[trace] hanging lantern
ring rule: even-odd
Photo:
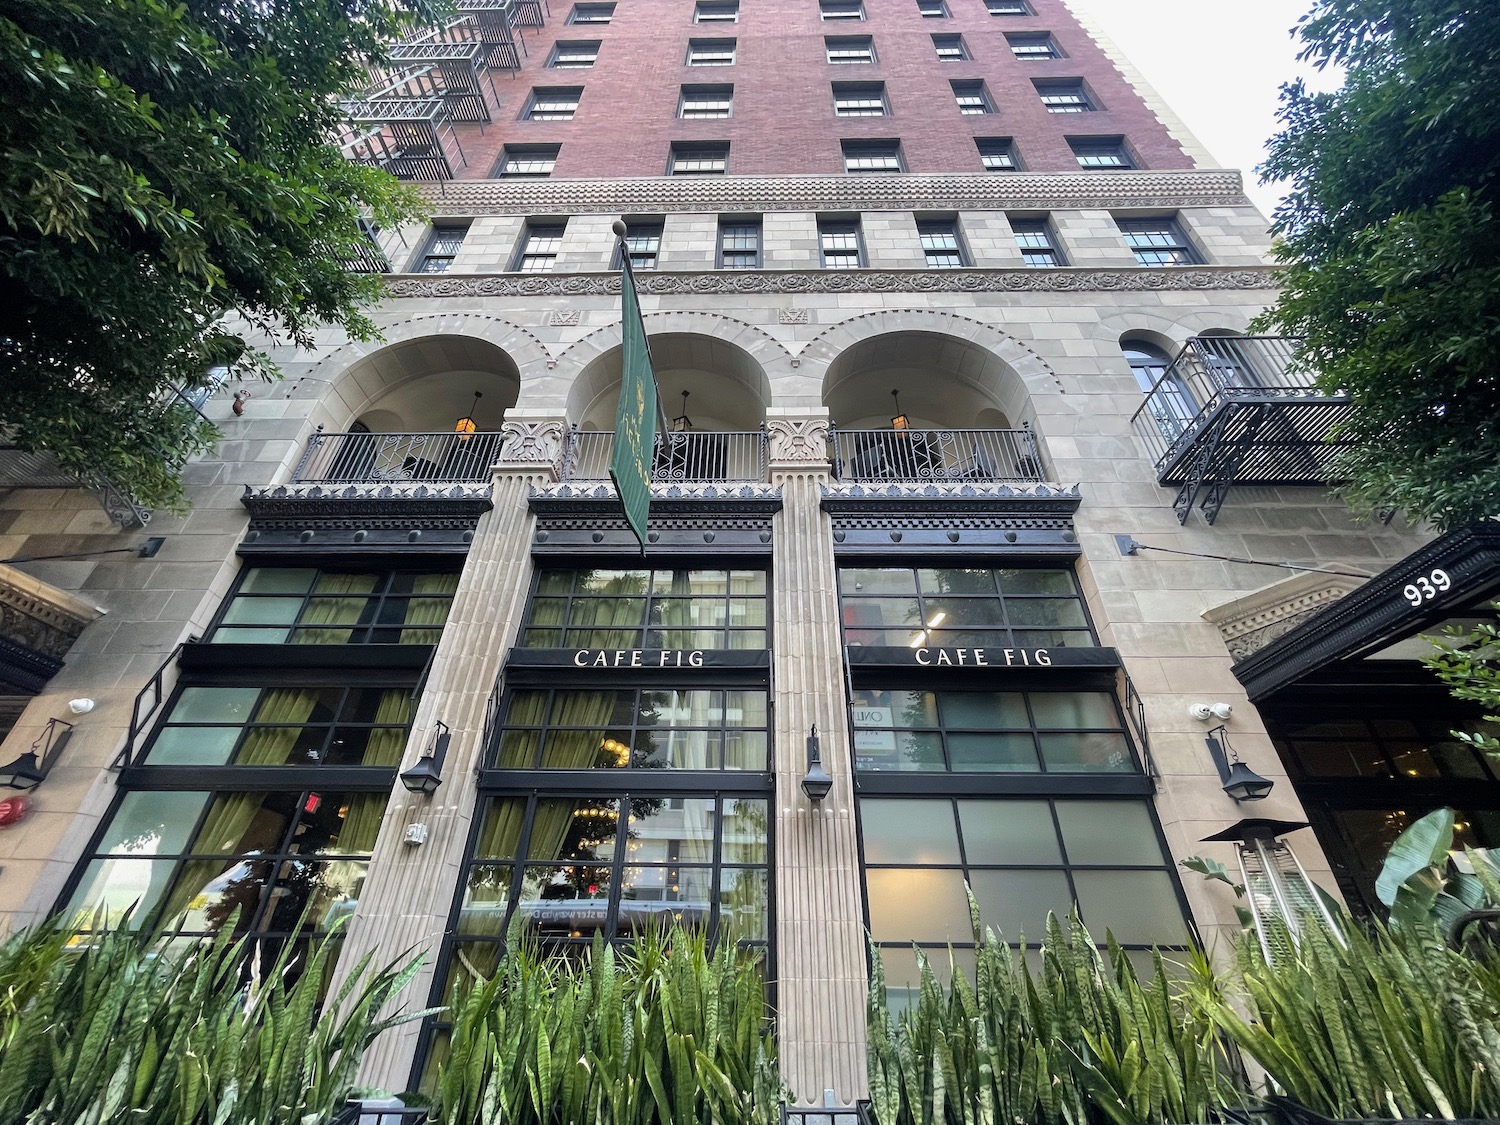
[[[459,441],[467,441],[469,436],[477,431],[477,424],[473,416],[479,400],[482,396],[482,392],[476,391],[474,395],[474,401],[471,405],[470,411],[464,416],[457,419],[454,429],[456,433],[460,435]]]

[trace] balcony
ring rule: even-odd
[[[652,474],[653,481],[661,483],[764,482],[767,470],[766,436],[763,430],[739,432],[689,430],[659,434]],[[615,434],[611,431],[580,430],[576,426],[570,429],[564,453],[561,478],[570,481],[608,481]]]
[[[1352,408],[1348,394],[1319,390],[1311,376],[1289,369],[1296,340],[1280,337],[1222,337],[1193,337],[1154,381],[1143,404],[1132,417],[1132,427],[1150,451],[1159,484],[1179,487],[1173,507],[1182,524],[1197,504],[1206,522],[1213,525],[1231,488],[1236,484],[1310,486],[1338,483],[1337,458],[1344,444],[1332,434]]]
[[[905,429],[841,430],[831,427],[828,439],[833,478],[849,483],[972,482],[1037,483],[1044,479],[1033,433],[1026,429]]]
[[[293,483],[340,485],[419,482],[432,483],[489,483],[503,436],[497,432],[458,433],[453,431],[380,433],[362,432],[324,432],[320,429],[310,440],[293,474]]]

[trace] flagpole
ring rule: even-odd
[[[634,276],[630,261],[630,252],[627,238],[628,228],[623,219],[618,219],[612,224],[612,229],[617,238],[617,245],[622,268],[622,285],[627,277],[630,285],[634,288]],[[668,421],[663,404],[659,386],[656,382],[654,374],[654,361],[652,356],[648,336],[645,341],[647,358],[652,364],[652,380],[657,392],[658,434],[669,433]]]
[[[610,470],[625,520],[638,540],[643,557],[646,553],[652,482],[660,432],[664,429],[665,418],[651,360],[650,350],[630,263],[625,223],[618,219],[613,225],[621,255],[621,378]]]

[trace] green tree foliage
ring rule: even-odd
[[[1273,140],[1263,173],[1292,181],[1292,189],[1276,215],[1277,255],[1286,267],[1283,295],[1259,326],[1307,338],[1299,356],[1325,389],[1346,388],[1357,406],[1345,430],[1359,446],[1345,461],[1352,480],[1345,493],[1357,510],[1400,509],[1448,528],[1500,513],[1500,224],[1495,213],[1500,172],[1500,121],[1492,107],[1500,87],[1500,7],[1491,0],[1319,0],[1300,26],[1304,60],[1347,67],[1347,81],[1338,92],[1311,94],[1300,81],[1283,89],[1282,133]]]
[[[402,27],[433,16],[425,0],[0,0],[0,381],[0,430],[27,449],[45,449],[86,480],[106,475],[143,506],[182,507],[181,467],[189,457],[212,448],[216,432],[192,411],[163,401],[172,386],[200,386],[214,364],[270,370],[245,344],[252,331],[307,346],[319,325],[338,325],[358,339],[375,332],[361,308],[381,293],[379,276],[350,274],[339,263],[353,257],[362,213],[388,224],[417,213],[417,196],[383,172],[346,162],[328,140],[338,115],[333,98],[367,80],[365,66]]]
[[[1492,763],[1500,765],[1500,739],[1494,732],[1500,725],[1500,630],[1494,622],[1480,622],[1471,631],[1449,628],[1443,637],[1432,639],[1437,652],[1423,659],[1423,663],[1445,683],[1456,698],[1476,702],[1483,706],[1482,720],[1491,726],[1489,731],[1453,732],[1456,736],[1492,758]],[[1491,603],[1491,609],[1500,614],[1500,603]]]

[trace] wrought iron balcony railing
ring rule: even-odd
[[[339,484],[419,482],[488,482],[499,451],[502,434],[496,432],[456,433],[451,431],[383,433],[355,432],[324,432],[321,428],[312,437],[293,474],[293,482]]]
[[[734,482],[760,482],[766,479],[766,436],[764,430],[737,432],[692,430],[659,434],[653,466],[653,480],[661,483]],[[587,481],[608,480],[615,436],[613,432],[582,430],[575,426],[570,429],[564,455],[561,476],[564,480]]]
[[[833,478],[853,482],[1041,482],[1044,478],[1034,436],[1028,429],[909,429],[841,430],[831,427],[828,439]]]
[[[1296,341],[1288,338],[1211,336],[1190,338],[1178,356],[1162,370],[1132,418],[1132,427],[1151,453],[1159,484],[1180,486],[1174,507],[1182,523],[1198,501],[1206,521],[1212,524],[1233,484],[1282,485],[1321,485],[1338,481],[1336,458],[1342,446],[1334,430],[1352,407],[1348,394],[1318,389],[1312,376],[1290,369]]]

